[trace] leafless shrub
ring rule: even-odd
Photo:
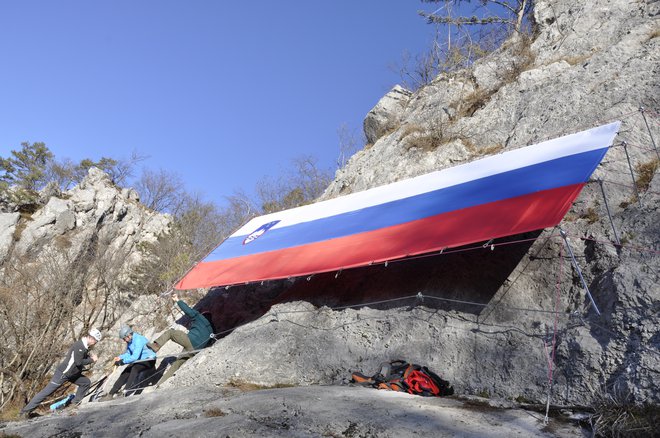
[[[509,52],[512,56],[512,60],[508,66],[504,66],[504,70],[502,76],[502,80],[503,84],[513,83],[519,77],[521,73],[525,71],[534,64],[535,56],[531,50],[532,38],[527,35],[520,35],[515,38],[508,41],[509,46],[508,48]]]
[[[616,384],[609,387],[604,387],[596,391],[592,391],[594,413],[589,420],[596,437],[649,437],[656,436],[657,426],[660,422],[660,407],[656,405],[640,405],[634,403],[631,393],[625,389]]]
[[[500,143],[495,144],[480,148],[475,145],[472,140],[464,136],[460,137],[460,139],[465,146],[467,150],[472,158],[476,157],[492,155],[500,152],[504,149],[504,145]]]
[[[502,67],[502,71],[500,72],[501,86],[512,83],[517,80],[521,73],[529,68],[533,64],[535,59],[534,55],[531,51],[531,39],[524,35],[516,38],[508,43],[512,45],[508,49],[512,55],[510,64]],[[472,117],[477,110],[484,108],[491,98],[497,91],[497,89],[477,88],[450,106],[455,110],[455,117]]]
[[[428,50],[414,57],[407,53],[403,55],[402,66],[397,68],[403,84],[410,90],[416,90],[429,84],[440,74],[450,74],[470,67],[474,62],[497,49],[512,35],[525,36],[531,34],[530,16],[533,1],[529,0],[481,0],[471,16],[461,15],[463,10],[460,6],[469,1],[459,0],[421,0],[426,3],[438,3],[442,5],[433,12],[418,11],[435,29],[434,37]],[[495,8],[488,7],[495,4]]]
[[[409,90],[417,90],[429,84],[442,73],[449,74],[469,67],[476,61],[492,51],[497,46],[488,38],[484,38],[477,43],[470,34],[464,34],[454,40],[452,44],[443,41],[438,32],[427,51],[415,56],[405,51],[399,64],[395,64],[390,68],[398,73],[401,79],[401,83]]]
[[[401,131],[400,139],[404,144],[407,149],[416,148],[429,152],[434,150],[451,140],[452,138],[447,129],[440,119],[434,119],[425,126],[414,124],[405,125]]]
[[[421,0],[425,3],[442,3],[443,5],[434,12],[430,13],[419,11],[420,15],[426,18],[428,23],[433,23],[459,27],[463,26],[498,27],[506,27],[508,35],[514,32],[519,33],[528,31],[529,24],[525,19],[531,13],[533,6],[533,0],[481,0],[471,16],[462,15],[454,13],[453,8],[460,6],[461,3],[468,3],[470,0]],[[495,4],[496,9],[488,8]]]
[[[342,123],[337,131],[339,142],[339,155],[337,161],[337,168],[343,168],[346,164],[351,156],[357,152],[365,142],[366,140],[363,138],[359,140],[355,130],[351,130],[347,123]]]
[[[73,310],[76,291],[67,285],[72,280],[62,265],[62,261],[51,255],[44,254],[42,267],[25,260],[14,260],[4,267],[1,283],[0,312],[3,316],[0,320],[0,380],[7,383],[0,388],[0,409],[19,395],[25,400],[33,394],[56,358],[66,336]]]
[[[169,290],[178,279],[183,275],[198,261],[206,255],[226,237],[230,234],[238,221],[243,220],[238,211],[243,211],[243,206],[238,202],[234,208],[228,209],[223,213],[212,203],[205,201],[197,195],[186,195],[175,211],[174,221],[170,228],[169,232],[159,237],[156,242],[143,244],[138,248],[143,255],[141,263],[132,271],[132,289],[141,294],[160,294]]]
[[[37,261],[26,256],[22,258],[13,257],[1,267],[0,286],[0,379],[0,410],[15,403],[23,404],[45,384],[47,374],[72,342],[93,326],[103,329],[112,326],[119,316],[121,296],[127,289],[128,249],[118,249],[100,239],[91,239],[75,259],[71,257],[66,248],[55,244],[42,248]]]
[[[179,175],[173,172],[164,170],[154,171],[145,169],[135,187],[139,194],[142,204],[155,211],[171,213],[174,212],[181,201],[184,189],[184,185]]]
[[[183,193],[172,212],[174,220],[169,232],[159,238],[157,242],[143,245],[139,248],[143,255],[143,260],[132,275],[133,289],[143,294],[158,294],[168,290],[198,261],[202,259],[224,239],[255,215],[277,211],[306,204],[321,195],[331,180],[331,173],[327,170],[319,169],[313,157],[301,157],[294,161],[293,170],[275,179],[264,179],[256,186],[259,201],[255,202],[243,193],[237,192],[227,198],[227,205],[221,208],[210,202],[204,201],[200,196]]]
[[[283,172],[277,179],[263,178],[257,185],[257,192],[261,205],[261,209],[264,214],[300,206],[310,203],[321,195],[328,186],[332,178],[332,174],[329,170],[319,168],[316,159],[311,156],[302,156],[292,161],[293,168],[287,172]]]

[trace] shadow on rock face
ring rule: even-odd
[[[386,266],[382,264],[285,280],[274,280],[238,286],[211,288],[208,293],[195,307],[211,313],[215,330],[223,337],[236,327],[257,319],[265,314],[275,304],[294,301],[306,301],[318,307],[322,306],[335,307],[364,305],[381,310],[419,304],[415,298],[406,298],[420,293],[442,299],[425,298],[423,303],[425,307],[478,314],[484,306],[462,303],[457,301],[487,304],[523,258],[541,232],[532,232],[496,240],[498,245],[494,250],[490,246],[474,245],[448,250],[444,253],[389,262]],[[532,238],[527,242],[505,245],[499,244]],[[373,305],[375,301],[390,301]]]

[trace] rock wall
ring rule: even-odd
[[[107,243],[112,250],[122,249],[129,257],[129,264],[139,262],[140,253],[134,249],[142,242],[155,242],[159,234],[167,230],[170,220],[167,216],[149,211],[140,204],[137,193],[131,189],[121,189],[114,185],[107,174],[96,168],[91,168],[88,174],[79,185],[66,192],[50,196],[45,201],[45,205],[30,215],[24,215],[20,232],[15,232],[22,216],[18,213],[0,213],[0,246],[2,250],[0,263],[12,258],[35,255],[56,245],[60,249],[66,249],[67,256],[71,259],[79,258],[93,235],[98,239]],[[64,239],[66,244],[62,245]]]
[[[139,249],[142,244],[155,242],[160,235],[168,231],[171,217],[151,211],[140,204],[137,193],[131,189],[121,189],[112,182],[108,175],[96,168],[92,168],[79,185],[63,193],[49,185],[41,194],[43,205],[32,213],[0,213],[0,273],[7,282],[15,266],[34,266],[33,272],[41,277],[45,296],[56,292],[56,288],[80,288],[80,295],[73,297],[78,305],[70,328],[78,332],[82,329],[82,319],[93,318],[89,322],[107,334],[113,335],[97,348],[104,360],[122,350],[121,341],[112,341],[121,323],[130,322],[143,312],[151,315],[149,326],[153,326],[154,310],[159,304],[154,298],[138,297],[141,293],[130,288],[130,271],[142,260],[143,254]],[[90,316],[91,301],[103,300]],[[92,274],[87,268],[95,262],[95,269]],[[111,289],[102,298],[101,288]],[[60,336],[69,338],[72,333],[61,333]],[[71,284],[78,280],[84,284]],[[3,280],[3,286],[9,285]]]
[[[633,401],[660,403],[659,355],[660,265],[660,179],[652,165],[657,158],[639,107],[644,106],[656,141],[660,138],[658,112],[660,54],[658,32],[659,1],[594,0],[586,4],[567,0],[535,1],[535,31],[532,39],[515,38],[468,70],[442,75],[415,93],[396,86],[368,114],[363,125],[369,144],[340,171],[322,198],[329,198],[400,180],[619,119],[623,122],[618,138],[594,176],[603,179],[608,202],[622,247],[616,248],[599,185],[589,183],[562,224],[601,315],[595,313],[556,229],[496,241],[495,246],[293,280],[211,290],[197,307],[212,310],[220,341],[188,362],[165,386],[222,385],[234,381],[273,385],[345,383],[353,370],[373,373],[384,360],[403,359],[427,365],[452,382],[458,392],[544,403],[548,390],[548,347],[556,342],[552,395],[554,404],[589,404],[598,391],[628,391]],[[44,192],[44,207],[32,214],[0,213],[0,263],[19,260],[38,264],[41,255],[51,252],[76,261],[101,247],[126,257],[127,267],[140,261],[139,243],[152,242],[169,227],[169,218],[143,209],[132,189],[118,190],[103,173],[94,168],[80,185],[65,193]],[[113,336],[121,323],[128,323],[152,339],[157,333],[154,327],[182,321],[176,312],[165,322],[158,311],[170,305],[153,297],[137,297],[127,290],[117,318],[102,329]],[[638,180],[647,169],[640,200],[636,200],[622,141],[626,141]],[[111,357],[124,348],[120,340],[111,338],[102,344],[104,357]],[[170,345],[161,354],[176,350]]]
[[[659,1],[594,0],[585,4],[568,0],[546,1],[535,1],[533,39],[515,38],[469,70],[441,76],[413,94],[396,86],[365,118],[365,132],[370,143],[341,170],[322,198],[338,196],[463,163],[488,154],[516,148],[616,120],[624,122],[615,144],[593,176],[602,180],[622,248],[610,244],[615,240],[598,184],[588,184],[562,224],[601,315],[594,312],[557,230],[546,230],[520,254],[505,253],[516,263],[502,265],[503,244],[462,263],[437,256],[431,260],[403,262],[396,275],[383,275],[383,268],[366,268],[347,283],[330,274],[305,281],[211,291],[206,304],[215,308],[216,324],[232,319],[230,326],[245,324],[196,357],[168,383],[172,386],[245,380],[265,385],[284,384],[337,383],[345,381],[352,371],[374,372],[381,361],[402,358],[426,364],[453,382],[459,392],[501,397],[522,401],[544,402],[548,392],[548,346],[557,345],[553,368],[553,404],[589,404],[598,392],[627,392],[635,402],[660,402],[658,313],[660,298],[660,214],[660,184],[655,153],[639,107],[644,106],[657,142],[660,137],[658,113],[660,44],[658,28]],[[638,181],[645,165],[647,185],[637,203],[622,142],[626,140]],[[382,298],[401,298],[417,292],[436,297],[337,310],[324,307],[372,302]],[[239,302],[249,309],[242,318],[225,310]]]

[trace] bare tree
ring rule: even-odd
[[[405,52],[400,66],[395,65],[392,69],[399,73],[403,84],[408,89],[415,90],[432,82],[440,73],[449,73],[468,68],[477,60],[498,48],[512,34],[526,33],[529,29],[527,18],[532,10],[533,0],[481,0],[473,2],[469,0],[421,0],[425,3],[435,3],[441,6],[432,12],[418,11],[420,15],[426,18],[427,22],[435,26],[434,37],[427,51],[414,56]],[[466,5],[477,2],[473,15],[463,15]]]
[[[296,207],[310,203],[321,195],[327,187],[332,179],[332,173],[326,169],[320,169],[317,164],[317,159],[311,156],[302,156],[292,160],[292,169],[280,175],[277,179],[265,178],[259,181],[257,185],[257,194],[261,203],[263,213],[268,213]]]
[[[74,180],[77,182],[81,181],[87,174],[91,167],[96,167],[104,171],[110,176],[114,183],[120,186],[125,186],[129,179],[133,177],[136,165],[149,157],[134,151],[128,159],[117,159],[106,157],[102,157],[96,161],[89,159],[84,159],[78,164],[74,170]]]
[[[0,410],[12,402],[26,402],[43,384],[46,376],[55,362],[59,360],[69,344],[93,326],[103,330],[114,325],[125,307],[125,298],[132,285],[131,281],[135,267],[132,255],[136,248],[125,245],[121,239],[115,239],[115,233],[98,231],[75,247],[75,251],[70,253],[71,243],[66,235],[59,235],[40,249],[37,254],[29,253],[22,256],[12,256],[0,266]]]
[[[179,278],[206,255],[230,233],[230,229],[234,224],[234,218],[235,214],[220,210],[214,203],[205,201],[197,194],[190,194],[184,192],[173,213],[174,221],[168,233],[160,237],[156,243],[142,245],[143,260],[133,274],[134,290],[138,290],[143,294],[154,294],[168,291]]]
[[[75,184],[79,182],[77,171],[78,165],[68,158],[64,158],[63,160],[54,160],[50,166],[46,170],[49,181],[55,182],[60,189],[67,190]]]
[[[144,169],[142,174],[135,187],[140,195],[141,202],[150,209],[161,212],[172,213],[179,207],[184,190],[184,186],[183,182],[178,174],[174,172],[164,170],[152,171],[148,169]]]
[[[337,161],[337,168],[343,168],[353,154],[354,154],[365,144],[366,140],[359,141],[355,131],[351,129],[347,123],[343,123],[338,127],[337,133],[339,140],[339,155]]]
[[[59,250],[55,244],[40,250],[39,261],[24,257],[11,259],[3,265],[0,280],[0,372],[0,410],[16,399],[25,402],[41,387],[47,374],[71,342],[79,337],[91,327],[108,328],[116,322],[118,305],[122,293],[126,292],[130,269],[128,262],[128,248],[118,249],[92,239],[80,255],[72,259],[64,248]]]
[[[453,15],[453,6],[459,6],[463,4],[471,3],[471,0],[421,0],[425,3],[443,3],[443,6],[433,13],[429,13],[421,10],[419,14],[427,19],[429,23],[463,26],[486,25],[502,24],[508,27],[512,32],[519,32],[523,31],[524,19],[531,11],[533,6],[533,0],[479,0],[475,11],[475,15],[470,16],[462,15]],[[437,14],[444,9],[445,14]]]

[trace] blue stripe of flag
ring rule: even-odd
[[[586,182],[607,151],[607,147],[543,162],[418,195],[349,212],[279,228],[274,228],[247,245],[242,245],[245,235],[233,237],[227,240],[205,259],[206,262],[220,260],[278,250],[371,231],[453,211],[520,196],[540,191]]]

